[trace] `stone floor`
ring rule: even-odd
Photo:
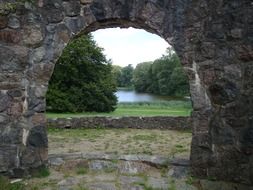
[[[50,175],[45,178],[33,178],[24,181],[28,190],[38,189],[41,190],[253,190],[253,187],[230,183],[195,179],[189,175],[189,161],[182,159],[166,159],[166,157],[145,155],[123,155],[119,156],[115,155],[102,155],[75,153],[70,154],[50,155]]]

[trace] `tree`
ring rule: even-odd
[[[122,87],[129,87],[133,86],[133,82],[132,81],[133,77],[133,73],[134,69],[130,63],[128,66],[122,68],[121,70],[121,74],[119,82],[119,86]]]
[[[187,78],[180,63],[180,61],[176,54],[170,49],[168,49],[167,54],[156,60],[152,63],[144,63],[138,64],[134,72],[134,83],[135,89],[139,92],[146,92],[155,94],[159,95],[180,96],[184,96],[189,94],[189,85],[187,81]]]
[[[133,76],[133,81],[135,89],[138,92],[147,92],[148,90],[148,89],[152,83],[152,81],[150,79],[149,71],[152,65],[152,62],[145,62],[137,65],[134,71]]]
[[[171,85],[170,89],[171,89],[173,95],[178,96],[182,96],[189,95],[189,85],[187,81],[187,78],[182,68],[183,67],[176,67],[173,71],[173,72],[170,77]]]
[[[86,111],[109,112],[114,110],[117,102],[117,98],[114,94],[116,91],[116,85],[113,79],[111,64],[106,60],[101,48],[97,46],[91,35],[82,36],[72,41],[64,50],[62,55],[56,64],[54,72],[49,84],[49,89],[47,95],[47,110],[55,112],[82,112]]]
[[[112,70],[113,78],[117,86],[120,86],[121,82],[122,68],[121,66],[116,65],[112,65]]]

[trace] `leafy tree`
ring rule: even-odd
[[[117,102],[117,98],[114,94],[116,91],[116,85],[113,79],[111,64],[106,60],[101,48],[97,46],[91,35],[82,36],[72,41],[64,50],[62,55],[55,66],[55,70],[49,84],[49,89],[47,95],[47,110],[55,112],[82,112],[86,111],[109,112],[114,110]]]
[[[189,95],[189,87],[188,80],[182,68],[183,67],[176,67],[173,71],[173,72],[170,77],[171,84],[170,89],[172,94],[176,96]]]
[[[146,92],[155,94],[159,95],[180,96],[184,96],[189,94],[189,85],[187,81],[187,78],[180,63],[179,59],[175,53],[171,49],[167,49],[167,54],[156,60],[152,63],[146,64],[148,63],[142,63],[137,65],[136,69],[134,72],[134,85],[136,90],[140,92]]]
[[[121,67],[117,65],[112,65],[112,70],[113,78],[116,83],[117,86],[120,86],[121,83],[122,67]]]
[[[124,67],[121,69],[121,73],[119,81],[119,86],[122,87],[129,87],[133,86],[133,82],[132,81],[133,77],[133,73],[134,69],[130,63],[128,66]]]
[[[137,65],[134,71],[133,76],[133,81],[135,89],[138,92],[146,92],[149,87],[152,83],[151,79],[150,81],[150,76],[149,71],[152,65],[152,62],[145,62]]]

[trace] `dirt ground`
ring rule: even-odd
[[[61,130],[53,129],[49,129],[49,154],[72,153],[76,152],[89,153],[94,153],[117,154],[121,155],[124,154],[136,154],[159,155],[169,157],[178,157],[189,158],[192,133],[188,131],[157,130],[135,129],[67,129]]]

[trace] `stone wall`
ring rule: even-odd
[[[94,128],[98,127],[113,128],[124,128],[147,129],[162,129],[185,130],[190,130],[192,125],[192,122],[190,117],[82,117],[80,118],[64,118],[48,119],[47,125],[48,127],[59,128],[63,129],[66,128]]]
[[[83,33],[88,33],[98,29],[113,27],[132,27],[144,29],[160,36],[174,47],[188,76],[193,106],[193,135],[191,151],[191,161],[192,171],[194,175],[244,183],[253,184],[253,59],[253,5],[252,0],[114,0],[35,0],[34,4],[26,3],[15,10],[7,12],[0,16],[0,151],[0,171],[9,175],[24,174],[32,168],[36,168],[47,163],[48,147],[45,113],[46,104],[45,97],[48,84],[56,62],[64,48],[70,40]]]

